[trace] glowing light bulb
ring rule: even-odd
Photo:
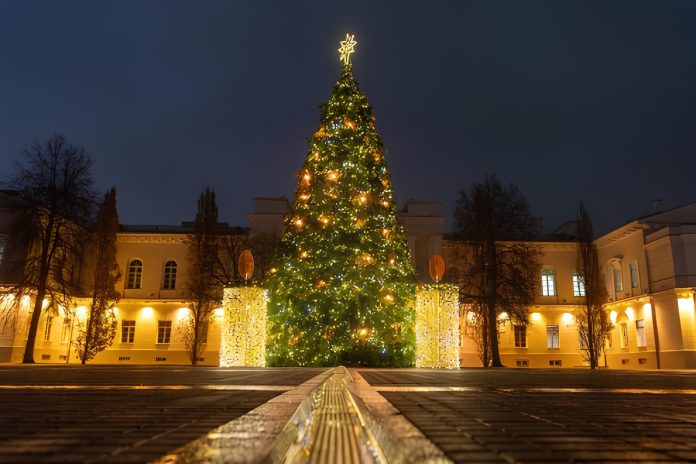
[[[339,177],[338,173],[335,171],[331,171],[327,173],[327,178],[331,181],[337,181]]]
[[[222,317],[224,314],[224,309],[221,307],[219,307],[214,310],[214,312],[216,317]]]
[[[365,204],[367,201],[367,196],[363,194],[359,196],[359,199],[358,199],[361,204]]]
[[[309,195],[307,194],[302,194],[298,196],[301,201],[307,201],[309,199]]]
[[[390,265],[394,265],[395,264],[395,260],[394,258],[390,258],[388,262],[389,262]]]
[[[300,258],[303,259],[307,258],[308,256],[308,252],[306,250],[302,250],[301,252],[300,250]]]
[[[368,330],[366,328],[363,328],[359,329],[358,333],[361,338],[363,338],[368,335]]]
[[[537,321],[541,320],[541,314],[537,312],[535,312],[531,314],[531,317],[533,321]]]
[[[390,203],[388,201],[384,200],[380,202],[383,207],[389,207]]]
[[[302,227],[304,223],[303,222],[302,218],[296,218],[294,222],[294,224],[298,227]]]
[[[574,317],[572,314],[568,313],[564,313],[562,316],[562,322],[566,324],[570,324],[573,322],[574,318]]]
[[[185,307],[183,307],[178,309],[177,314],[177,318],[180,322],[181,321],[185,320],[189,315],[189,308]]]
[[[76,309],[76,313],[79,319],[80,318],[85,318],[87,314],[87,307],[85,306],[78,306]]]
[[[388,293],[384,296],[384,299],[388,302],[393,302],[394,300],[394,296]]]
[[[317,288],[322,288],[326,287],[326,282],[323,280],[319,280],[316,285]]]
[[[305,183],[309,183],[311,180],[311,175],[307,172],[305,172],[302,177],[302,178]]]

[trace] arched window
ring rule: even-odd
[[[134,259],[130,261],[128,268],[128,274],[126,284],[126,289],[141,289],[141,280],[142,276],[143,264],[141,260],[137,259]]]
[[[170,260],[165,263],[164,268],[164,277],[163,288],[168,290],[176,288],[176,284],[177,264],[174,260]]]

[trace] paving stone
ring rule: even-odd
[[[372,385],[396,387],[407,384],[411,389],[399,391],[382,391],[384,396],[455,462],[476,462],[480,456],[452,450],[458,433],[487,450],[480,458],[514,462],[678,462],[696,460],[696,395],[681,393],[649,393],[651,391],[675,389],[696,391],[696,374],[613,372],[518,370],[505,369],[497,370],[470,369],[455,371],[417,370],[370,370],[360,371]],[[619,392],[612,389],[624,389],[628,385],[636,389],[647,389],[644,394]],[[436,387],[468,387],[462,391],[443,388],[438,391],[427,391]],[[540,392],[537,387],[554,389]]]
[[[153,460],[242,415],[278,395],[284,390],[212,390],[204,387],[212,384],[245,385],[297,385],[319,374],[323,370],[311,369],[260,369],[228,370],[213,368],[159,367],[139,368],[93,366],[36,366],[26,367],[0,366],[0,463],[145,462]],[[2,389],[3,385],[76,385],[82,388],[50,389]],[[156,386],[183,385],[183,389],[169,389],[135,390],[126,386],[143,384]],[[100,385],[117,385],[112,389],[89,389]]]

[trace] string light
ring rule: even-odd
[[[354,35],[346,34],[345,40],[341,41],[339,49],[338,48],[340,59],[345,66],[350,65],[350,55],[355,52],[355,46],[357,45],[357,41],[354,40]]]
[[[415,360],[415,289],[414,272],[406,238],[391,199],[393,194],[379,136],[374,129],[374,117],[369,103],[353,78],[350,66],[344,66],[331,98],[322,108],[320,124],[309,144],[304,166],[300,172],[296,196],[279,249],[276,273],[270,274],[269,337],[268,363],[275,365],[335,365],[345,359],[351,362],[364,362],[351,358],[362,352],[377,366],[412,366]],[[345,64],[349,64],[351,48],[347,47]],[[381,206],[371,208],[373,201]],[[302,219],[301,226],[294,222]]]
[[[258,287],[234,287],[224,289],[223,310],[221,325],[220,360],[220,367],[241,366],[261,367],[265,366],[267,310],[268,294],[266,290]]]
[[[418,289],[416,296],[416,367],[444,368],[459,368],[459,316],[458,289],[455,285],[439,284],[425,285]]]

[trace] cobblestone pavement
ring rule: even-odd
[[[471,369],[456,371],[415,370],[361,370],[363,377],[397,408],[455,462],[696,462],[696,373],[676,372],[638,372],[504,369],[498,370]]]
[[[282,392],[319,374],[322,369],[233,369],[177,367],[31,366],[1,366],[0,371],[0,463],[145,462],[154,459],[259,406]]]

